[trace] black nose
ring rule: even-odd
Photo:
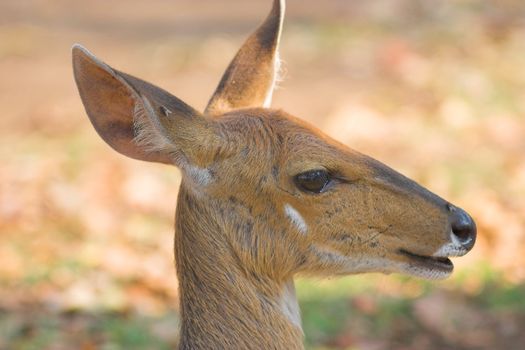
[[[470,250],[474,246],[476,239],[477,232],[476,225],[471,216],[462,209],[449,204],[448,208],[451,215],[451,225],[452,233],[457,239],[464,249]]]

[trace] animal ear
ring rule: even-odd
[[[234,109],[256,107],[270,107],[274,88],[280,64],[278,50],[285,10],[285,0],[274,0],[273,6],[269,15],[263,23],[245,42],[228,67],[206,109],[205,114],[221,114]]]
[[[185,103],[165,91],[142,80],[116,70],[99,60],[83,47],[76,45],[72,48],[74,75],[83,104],[94,127],[103,140],[120,153],[132,158],[147,161],[180,165],[184,161],[198,162],[206,147],[214,145],[215,137],[210,121]]]

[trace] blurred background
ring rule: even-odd
[[[334,0],[289,0],[283,40],[284,77],[273,104],[316,125],[333,137],[392,166],[473,214],[479,228],[479,241],[471,254],[456,261],[456,273],[444,282],[427,282],[403,276],[366,275],[326,280],[301,279],[297,282],[308,349],[524,349],[525,331],[525,2],[518,0],[485,1],[479,0],[386,0],[366,1]],[[177,287],[172,254],[173,219],[180,176],[178,169],[134,161],[117,154],[102,142],[88,121],[73,82],[69,48],[77,41],[114,67],[162,86],[201,111],[237,48],[268,12],[271,0],[102,0],[80,1],[54,0],[4,0],[0,1],[0,275],[0,349],[169,349],[176,343],[178,322]]]

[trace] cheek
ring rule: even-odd
[[[365,205],[357,205],[356,202],[342,202],[338,203],[333,203],[325,208],[321,213],[312,213],[314,216],[311,227],[312,235],[312,239],[321,244],[337,247],[347,252],[352,250],[357,247],[374,249],[381,244],[379,241],[382,236],[387,233],[390,227],[383,217],[376,212],[377,211]]]

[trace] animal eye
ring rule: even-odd
[[[331,181],[330,176],[326,170],[313,170],[296,175],[294,180],[297,186],[302,190],[306,192],[316,193],[317,194],[323,192],[327,185]]]

